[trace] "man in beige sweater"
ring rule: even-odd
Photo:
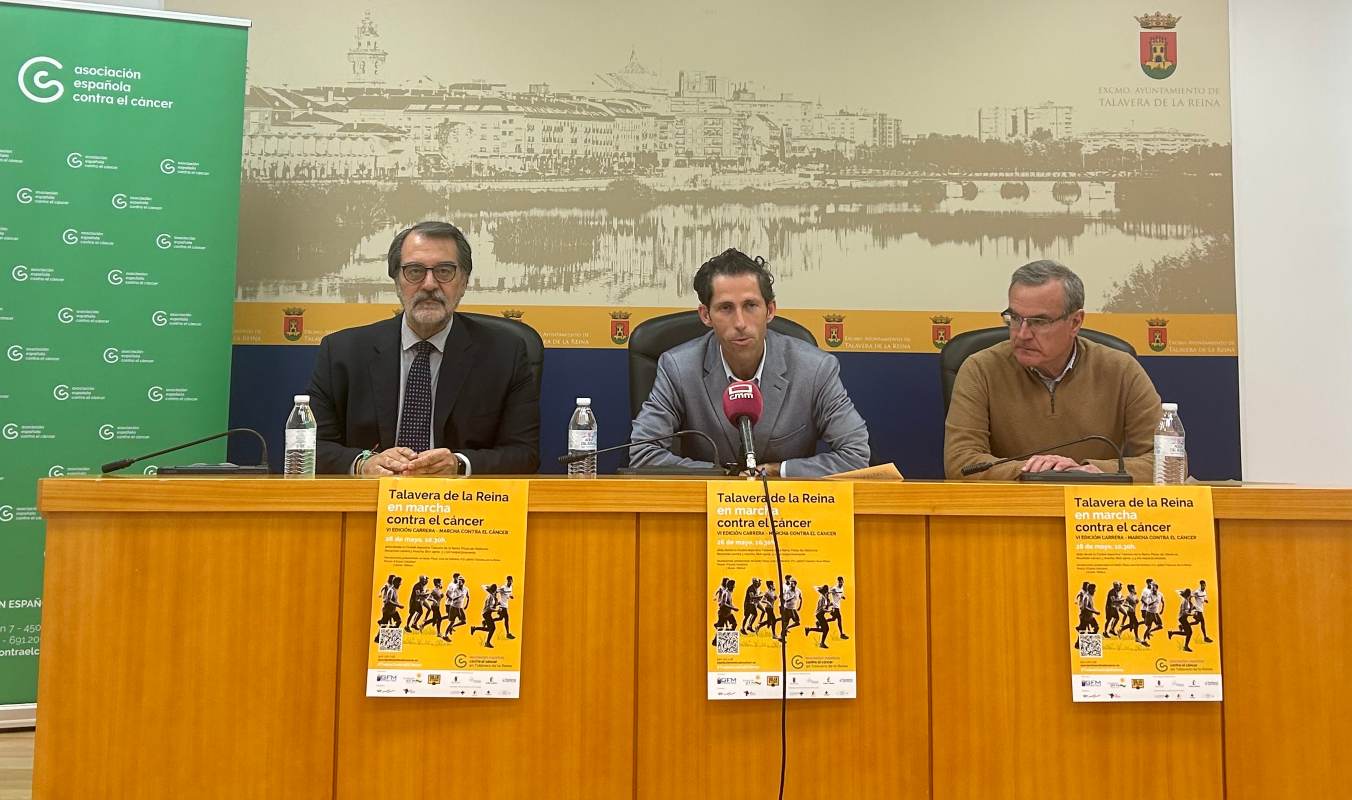
[[[1132,355],[1078,337],[1084,318],[1084,287],[1079,277],[1059,262],[1044,259],[1022,266],[1012,275],[1004,319],[1009,328],[1009,340],[968,357],[957,375],[945,427],[945,474],[950,479],[962,478],[962,467],[1032,452],[1091,434],[1102,435],[1123,445],[1127,469],[1137,483],[1150,483],[1153,476],[1153,432],[1161,414],[1160,397],[1146,373]],[[993,480],[1016,480],[1022,472],[1078,470],[1089,472],[1116,471],[1116,453],[1105,442],[1091,441],[991,468],[971,478]]]

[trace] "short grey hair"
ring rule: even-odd
[[[1079,310],[1083,309],[1085,296],[1083,282],[1074,272],[1060,262],[1048,259],[1031,262],[1020,267],[1012,273],[1010,287],[1017,285],[1028,286],[1041,286],[1052,280],[1059,280],[1064,290],[1065,302],[1064,314],[1068,316]]]

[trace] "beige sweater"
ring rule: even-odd
[[[1051,393],[1041,380],[1016,361],[1008,340],[968,357],[957,374],[945,428],[945,474],[950,479],[960,479],[962,467],[1030,452],[1095,433],[1123,444],[1127,469],[1137,483],[1150,483],[1153,478],[1153,434],[1161,414],[1160,397],[1146,373],[1131,355],[1078,337],[1075,363]],[[1108,472],[1116,472],[1116,455],[1106,443],[1093,441],[1055,451],[1082,463],[1091,463]],[[968,479],[1017,480],[1023,462],[1012,462],[989,469]]]

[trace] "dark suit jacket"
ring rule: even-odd
[[[539,397],[521,340],[494,334],[467,316],[456,315],[442,357],[434,403],[433,448],[445,447],[468,457],[475,475],[534,473],[539,466]],[[317,423],[317,473],[346,474],[362,449],[395,446],[400,387],[401,316],[331,334],[322,339],[309,391]]]

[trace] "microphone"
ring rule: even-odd
[[[752,428],[758,421],[763,411],[764,403],[760,390],[756,383],[749,381],[729,383],[723,397],[723,411],[729,422],[739,428],[746,470],[754,471],[758,464],[754,449]]]
[[[1020,455],[974,464],[962,468],[961,475],[966,476],[981,473],[995,466],[1014,461],[1026,460],[1030,457],[1084,442],[1096,440],[1108,443],[1117,454],[1118,468],[1117,473],[1090,473],[1079,471],[1057,471],[1051,470],[1035,473],[1021,473],[1019,480],[1031,482],[1082,483],[1133,483],[1133,478],[1126,472],[1122,448],[1113,440],[1100,435],[1089,435],[1077,439]]]
[[[249,428],[235,428],[138,457],[121,459],[103,464],[100,473],[105,474],[117,471],[140,461],[173,452],[240,432],[251,433],[259,439],[261,447],[260,463],[256,466],[242,466],[231,464],[209,465],[196,465],[163,468],[159,474],[207,474],[218,475],[241,474],[269,474],[266,440],[256,430]]]
[[[604,448],[591,452],[575,454],[565,454],[557,458],[559,463],[565,465],[575,463],[596,455],[626,449],[636,445],[645,444],[653,444],[679,436],[688,435],[695,435],[701,437],[708,442],[714,455],[713,464],[719,465],[717,446],[711,437],[705,432],[691,429],[686,429],[662,436],[639,440]]]

